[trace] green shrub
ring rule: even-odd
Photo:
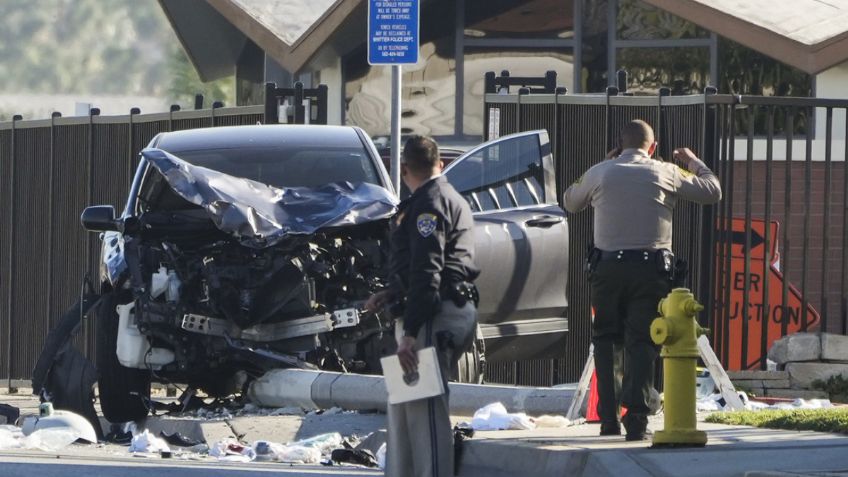
[[[842,403],[848,403],[848,379],[841,374],[829,377],[826,381],[818,380],[814,380],[811,384],[812,389],[819,390],[827,392],[831,401]]]
[[[742,425],[775,429],[794,430],[802,430],[848,434],[848,408],[832,408],[830,409],[771,410],[722,412],[714,413],[706,417],[706,422],[733,425]]]

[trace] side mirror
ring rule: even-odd
[[[118,224],[116,220],[114,207],[110,205],[100,205],[96,206],[91,206],[86,208],[81,215],[80,219],[83,227],[88,231],[94,232],[113,231],[118,231]]]

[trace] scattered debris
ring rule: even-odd
[[[216,458],[220,461],[231,462],[250,462],[257,458],[257,453],[253,448],[244,445],[232,439],[225,439],[211,446],[209,450],[209,455]]]
[[[6,420],[6,424],[15,424],[17,420],[20,416],[20,412],[19,408],[9,405],[0,403],[0,416],[4,416]]]
[[[369,467],[378,467],[377,461],[374,455],[369,450],[365,449],[339,448],[332,451],[330,459],[332,462],[339,463],[344,463]]]
[[[537,428],[562,428],[570,426],[572,423],[571,421],[563,416],[555,415],[542,415],[542,416],[531,418],[532,422],[534,423]]]
[[[745,392],[738,391],[739,396],[743,403],[745,410],[784,409],[816,409],[831,408],[835,406],[827,399],[813,399],[809,400],[801,399],[796,399],[791,402],[779,402],[772,404],[755,400],[749,398]],[[733,410],[727,406],[721,394],[714,394],[698,399],[696,406],[697,412],[728,411]]]
[[[175,432],[170,434],[160,431],[160,437],[164,439],[168,444],[179,447],[191,447],[199,445],[205,443],[202,441],[196,440],[188,437],[178,432]]]
[[[91,423],[84,417],[71,411],[59,410],[54,410],[51,403],[41,403],[40,410],[41,415],[37,416],[30,416],[24,419],[22,430],[23,434],[29,436],[37,431],[55,428],[68,428],[72,429],[77,437],[89,443],[98,443],[97,433]]]
[[[258,441],[253,444],[253,449],[256,453],[256,460],[289,463],[293,463],[314,464],[320,461],[322,454],[318,448],[312,447],[307,447],[293,444],[291,445],[284,445],[267,441]]]
[[[379,449],[376,454],[376,458],[378,465],[380,469],[386,469],[386,443],[383,443]]]
[[[151,434],[149,430],[146,429],[135,435],[132,439],[129,448],[129,452],[134,453],[159,453],[163,451],[171,452],[167,443],[162,439]]]
[[[17,449],[36,449],[48,452],[54,452],[62,449],[72,444],[80,438],[79,434],[75,429],[68,427],[53,427],[36,430],[29,435],[25,435],[20,428],[10,425],[0,426],[0,450]]]
[[[475,412],[470,425],[472,429],[481,431],[504,430],[528,430],[535,429],[536,426],[530,418],[524,413],[508,413],[504,405],[499,402],[495,402],[487,405]]]

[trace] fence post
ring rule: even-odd
[[[10,201],[8,210],[10,210],[10,225],[8,251],[9,255],[9,272],[7,284],[7,307],[6,319],[8,331],[6,344],[7,370],[7,388],[10,393],[15,391],[12,385],[12,380],[13,360],[14,354],[12,349],[13,337],[13,332],[12,319],[14,312],[14,293],[15,271],[15,230],[16,226],[15,215],[16,208],[15,203],[15,184],[16,146],[16,122],[22,120],[22,115],[14,115],[12,119],[11,130],[9,187],[10,193],[9,197]]]
[[[523,96],[530,94],[530,88],[522,87],[518,91],[516,110],[516,132],[523,132],[522,117],[522,112],[521,110],[522,102],[521,100]]]
[[[621,94],[627,94],[628,76],[627,71],[622,69],[616,72],[617,83],[618,92]]]
[[[276,83],[272,82],[267,82],[265,85],[264,120],[264,124],[279,124],[279,101],[276,92]]]
[[[611,148],[612,124],[610,118],[610,97],[618,95],[618,88],[614,86],[609,86],[606,90],[605,115],[605,151],[609,151]]]
[[[294,84],[294,124],[305,124],[305,108],[303,104],[304,98],[304,87],[302,82],[299,81]]]
[[[95,139],[94,136],[94,117],[100,115],[100,108],[90,108],[89,112],[88,131],[87,177],[88,179],[87,188],[86,204],[92,204],[94,200],[93,196],[94,182],[94,166],[93,168]],[[93,264],[92,249],[92,236],[95,234],[87,233],[85,235],[86,252],[85,250],[86,277],[91,270]],[[82,329],[84,340],[83,348],[85,351],[86,356],[90,356],[89,349],[90,345],[88,320],[83,320]]]
[[[195,97],[194,109],[196,110],[203,109],[204,97],[202,94],[196,94]]]
[[[544,92],[549,94],[551,93],[555,93],[556,89],[556,85],[557,75],[556,71],[550,70],[552,71],[546,71],[545,76],[545,81]]]
[[[325,84],[320,84],[317,89],[317,112],[316,123],[325,125],[328,124],[328,86]]]
[[[54,217],[54,187],[56,162],[57,162],[55,150],[56,140],[56,133],[55,118],[61,117],[61,113],[55,111],[51,114],[50,127],[49,160],[48,185],[48,224],[49,224],[47,236],[47,268],[51,275],[47,277],[46,282],[47,308],[47,320],[51,330],[53,326],[53,319],[58,314],[53,312],[53,281],[52,277],[54,249],[53,245]]]
[[[715,239],[716,227],[716,206],[712,205],[703,206],[701,229],[703,237],[700,259],[700,276],[698,293],[700,302],[704,304],[705,310],[700,315],[700,326],[715,329],[709,322],[714,318],[715,310],[715,291],[716,243]],[[708,97],[717,94],[717,89],[711,86],[705,87],[703,110],[703,134],[702,138],[703,152],[701,156],[709,168],[714,171],[718,171],[716,156],[717,149],[716,118],[716,110],[708,105]]]
[[[214,101],[212,104],[210,111],[211,124],[213,128],[214,127],[217,126],[217,122],[216,117],[215,110],[223,107],[224,103],[221,101]]]

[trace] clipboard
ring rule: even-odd
[[[429,347],[418,351],[418,371],[412,375],[405,375],[397,355],[388,356],[381,358],[381,363],[388,395],[388,404],[397,404],[424,399],[445,394],[444,385],[435,347]]]

